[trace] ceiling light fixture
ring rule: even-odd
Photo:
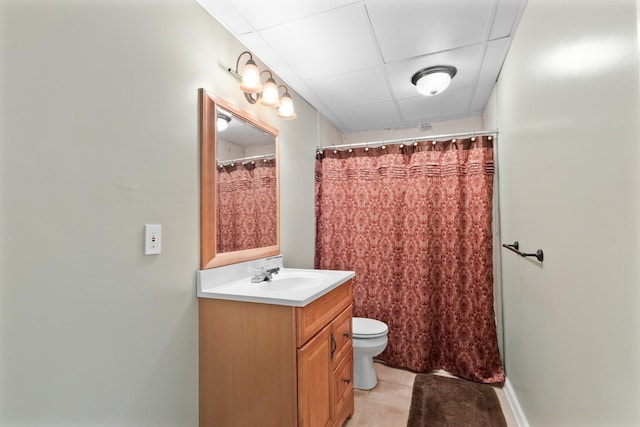
[[[457,71],[456,67],[452,66],[444,66],[440,65],[421,69],[412,76],[411,81],[417,88],[419,93],[426,96],[433,96],[438,94],[445,90],[449,85],[453,77],[456,75]]]
[[[219,112],[217,112],[216,126],[216,130],[219,131],[223,131],[227,128],[230,121],[231,121],[231,117],[228,116]]]
[[[294,119],[296,116],[294,109],[293,102],[286,86],[277,84],[270,70],[265,70],[260,72],[253,58],[252,54],[248,51],[244,51],[238,57],[235,70],[230,68],[227,70],[241,80],[240,89],[244,92],[245,98],[249,103],[254,104],[260,101],[260,104],[269,107],[279,108],[278,113],[278,117],[285,119]],[[246,62],[241,75],[238,71],[241,57],[245,54],[249,54],[249,60]],[[267,80],[263,85],[261,77],[264,73],[268,73]],[[284,86],[285,92],[280,98],[279,89]]]

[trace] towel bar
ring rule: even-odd
[[[532,257],[530,256],[536,257],[539,262],[543,262],[543,253],[542,249],[538,249],[535,253],[525,253],[520,251],[519,248],[519,243],[520,242],[516,241],[512,244],[503,244],[502,246],[514,252],[523,257]]]

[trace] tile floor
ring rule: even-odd
[[[343,427],[406,427],[407,423],[415,374],[404,370],[391,368],[379,363],[374,363],[378,378],[378,385],[371,391],[355,390],[355,409],[353,417],[345,423]],[[504,390],[497,388],[497,394],[503,409],[508,427],[519,427],[507,401]],[[439,371],[443,375],[448,375],[445,371]]]

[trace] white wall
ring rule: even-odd
[[[281,134],[279,158],[280,162],[281,234],[281,251],[284,256],[284,266],[292,268],[313,268],[314,264],[315,238],[315,207],[314,203],[315,179],[315,148],[318,144],[318,113],[303,101],[297,100],[296,109],[298,116],[293,122],[286,122],[293,124],[286,132]]]
[[[232,142],[217,136],[216,141],[216,161],[224,161],[242,158],[247,156],[246,151],[247,151],[246,147]]]
[[[591,1],[563,0],[529,0],[484,119],[487,128],[499,127],[498,171],[500,182],[501,235],[505,242],[519,241],[525,251],[544,250],[544,264],[522,259],[504,249],[502,253],[506,372],[530,426],[640,426],[640,276],[638,268],[640,236],[638,198],[640,193],[638,127],[639,108],[638,51],[635,0]]]
[[[283,254],[291,266],[313,266],[313,148],[317,143],[317,112],[293,93],[298,119],[289,122],[277,119],[273,110],[247,104],[227,70],[244,48],[192,0],[96,0],[3,0],[0,4],[1,73],[0,252],[0,426],[88,426],[197,426],[198,335],[195,273],[199,266],[199,160],[197,89],[201,87],[281,129]],[[143,224],[162,223],[162,255],[143,256]]]
[[[357,132],[345,134],[342,143],[346,144],[365,143],[363,142],[390,140],[408,138],[425,137],[450,134],[452,133],[471,132],[478,131],[483,129],[482,117],[471,117],[467,118],[441,121],[431,123],[432,128],[428,130],[421,130],[417,127],[402,129],[392,129]]]

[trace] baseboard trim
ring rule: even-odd
[[[515,417],[519,427],[530,427],[523,412],[516,395],[514,391],[508,378],[506,378],[504,388],[505,394],[508,402]]]

